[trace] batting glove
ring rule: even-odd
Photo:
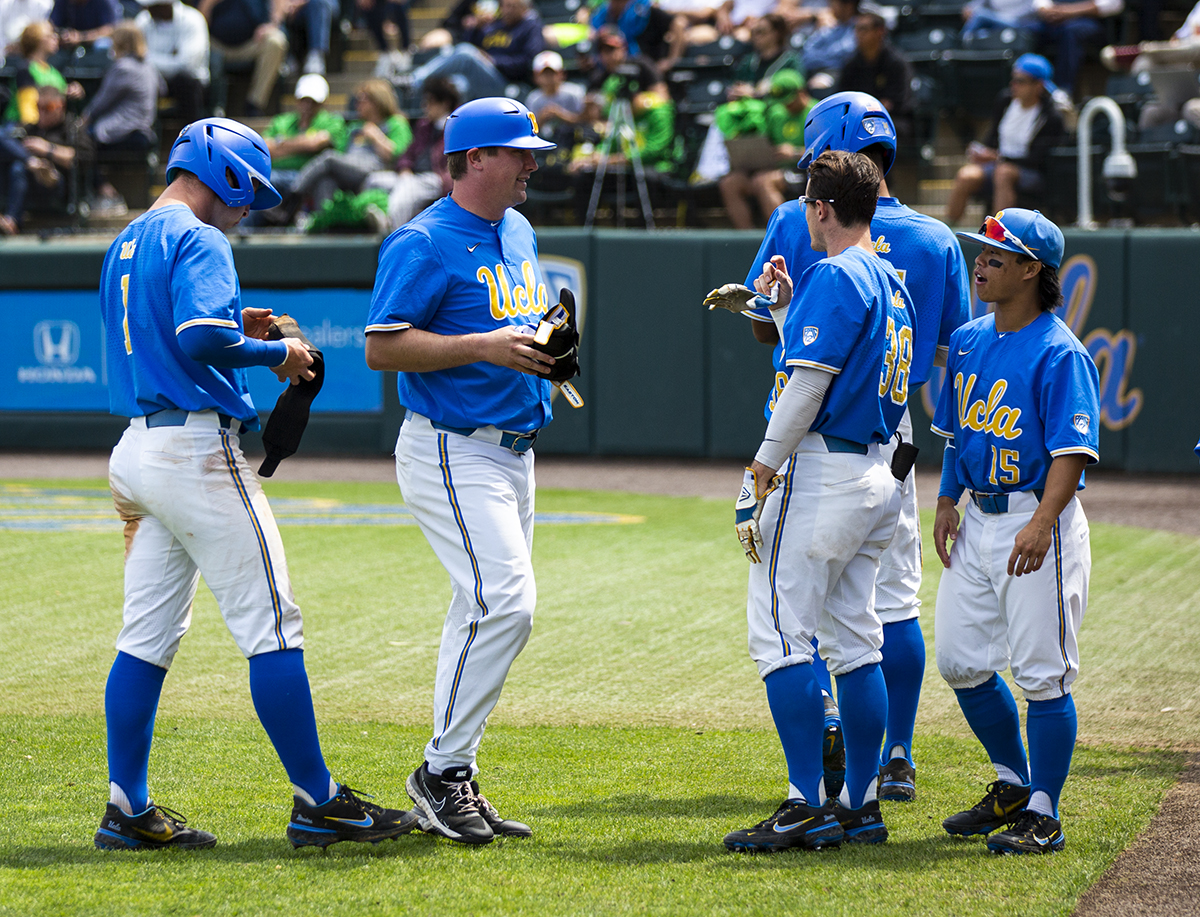
[[[760,559],[756,549],[764,543],[758,522],[766,498],[778,487],[781,480],[780,476],[774,476],[761,496],[757,495],[758,485],[757,474],[746,467],[741,491],[735,505],[735,528],[740,542],[750,563],[759,563]]]
[[[705,298],[704,303],[710,311],[717,308],[724,308],[736,314],[759,308],[770,308],[771,300],[762,296],[752,289],[741,284],[730,283],[713,290]]]

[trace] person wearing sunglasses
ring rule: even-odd
[[[983,247],[973,265],[976,295],[995,310],[958,329],[951,337],[947,373],[931,429],[947,439],[934,530],[934,544],[945,570],[938,589],[935,640],[938,669],[955,693],[965,718],[995,767],[996,777],[979,803],[944,820],[943,826],[952,836],[988,835],[987,850],[1003,854],[1047,853],[1065,847],[1058,800],[1069,772],[1078,724],[1071,689],[1079,668],[1077,634],[1085,611],[1091,562],[1088,523],[1076,495],[1086,465],[1098,461],[1099,385],[1097,368],[1087,350],[1055,313],[1063,300],[1058,274],[1065,240],[1058,227],[1037,211],[1011,208],[987,218],[978,233],[958,233],[959,237]],[[1027,701],[1027,752],[1022,740],[1017,704],[998,672],[1008,667]],[[956,506],[965,489],[971,496],[961,519]]]
[[[806,168],[813,157],[829,149],[861,152],[873,160],[884,175],[871,225],[875,251],[897,269],[918,310],[909,384],[910,396],[937,366],[944,366],[951,332],[970,319],[968,268],[959,243],[945,223],[911,210],[891,195],[885,178],[895,158],[896,139],[890,116],[879,101],[867,94],[846,92],[827,97],[810,110],[805,130],[806,153],[799,166]],[[887,735],[881,754],[878,796],[883,801],[910,801],[916,798],[916,768],[913,750],[915,723],[925,666],[925,640],[920,627],[921,535],[915,482],[910,477],[904,482],[899,524],[881,559],[874,597],[875,609],[884,626],[883,669],[888,694]],[[744,303],[757,341],[775,346],[775,376],[765,412],[769,420],[778,396],[791,375],[774,320],[782,315],[777,303],[746,302],[765,265],[774,255],[784,256],[794,278],[822,257],[812,248],[803,204],[794,200],[776,208],[745,285],[727,285],[731,304]],[[826,695],[826,739],[825,790],[832,798],[839,794],[845,769],[844,750],[833,684],[820,654],[812,660]],[[904,442],[912,442],[912,421],[906,410],[897,433]],[[886,460],[891,461],[898,442],[894,439],[881,448]]]
[[[885,733],[888,699],[881,663],[884,637],[873,599],[880,557],[896,530],[902,487],[880,448],[893,437],[904,413],[910,380],[916,310],[894,267],[875,254],[871,222],[876,209],[881,170],[864,154],[829,150],[808,164],[807,193],[800,199],[813,249],[827,255],[805,271],[793,304],[793,282],[785,257],[775,254],[756,282],[761,295],[770,292],[785,318],[779,320],[790,378],[780,391],[764,439],[745,475],[734,513],[739,538],[750,562],[747,609],[750,653],[758,668],[787,761],[788,795],[772,816],[753,826],[726,834],[723,844],[732,851],[771,851],[882,842],[888,837],[876,793],[880,751]],[[830,670],[837,676],[845,741],[845,779],[839,800],[827,799],[823,781],[824,688],[813,663],[817,633]]]

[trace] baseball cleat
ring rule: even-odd
[[[845,843],[856,843],[873,844],[885,842],[888,837],[888,831],[883,821],[878,800],[870,800],[857,809],[848,808],[835,801],[833,805],[833,810],[843,830]]]
[[[904,757],[895,757],[880,768],[877,787],[877,798],[881,800],[908,802],[916,800],[915,777],[915,767]]]
[[[827,799],[837,799],[844,784],[845,770],[845,751],[839,710],[835,701],[831,696],[825,694],[824,699],[825,716],[823,740],[823,778]]]
[[[1050,816],[1025,809],[1012,827],[992,835],[987,841],[988,850],[997,854],[1015,854],[1048,853],[1060,851],[1065,848],[1065,836],[1061,829],[1060,821]]]
[[[293,847],[312,846],[323,848],[342,841],[377,843],[413,831],[417,826],[417,815],[410,811],[384,808],[364,800],[359,794],[368,795],[339,783],[337,794],[325,803],[314,806],[296,796],[286,834]]]
[[[127,815],[116,805],[110,802],[94,837],[94,847],[104,850],[136,850],[166,848],[189,849],[202,849],[215,847],[217,839],[213,834],[186,826],[187,819],[179,813],[162,806],[155,806],[151,801],[145,811],[135,816]]]
[[[414,802],[421,830],[464,844],[488,844],[494,839],[495,832],[481,812],[479,802],[472,789],[471,768],[467,766],[449,769],[439,777],[430,773],[424,762],[406,781],[406,790]]]
[[[722,841],[729,850],[739,852],[774,852],[791,849],[818,849],[838,846],[842,843],[844,832],[830,804],[819,807],[810,805],[800,800],[793,799],[784,801],[771,817],[750,828],[731,832]]]
[[[492,830],[495,837],[531,837],[534,833],[529,826],[519,821],[503,818],[489,801],[480,793],[477,781],[471,780],[470,785],[478,806],[480,814]]]
[[[1029,801],[1030,788],[997,780],[990,784],[984,798],[972,808],[953,815],[943,821],[943,827],[949,834],[965,836],[988,833],[1015,823]]]

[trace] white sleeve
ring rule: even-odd
[[[817,415],[833,377],[833,373],[811,367],[795,367],[788,382],[777,401],[764,438],[754,459],[772,469],[781,467],[807,433]]]
[[[1121,13],[1124,9],[1125,4],[1123,0],[1093,0],[1096,4],[1097,10],[1101,17],[1110,17]]]

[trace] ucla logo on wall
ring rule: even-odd
[[[1141,389],[1128,389],[1137,346],[1136,335],[1129,328],[1114,332],[1106,328],[1095,328],[1085,336],[1083,332],[1092,307],[1098,283],[1098,268],[1091,256],[1080,254],[1072,257],[1063,264],[1059,272],[1064,301],[1056,313],[1082,342],[1096,364],[1100,380],[1100,422],[1107,430],[1120,430],[1134,423],[1143,406],[1144,397]],[[931,419],[947,374],[944,369],[937,369],[922,390],[922,402]],[[972,319],[988,312],[987,306],[972,295]],[[1083,433],[1091,422],[1087,415],[1076,415],[1072,421]]]

